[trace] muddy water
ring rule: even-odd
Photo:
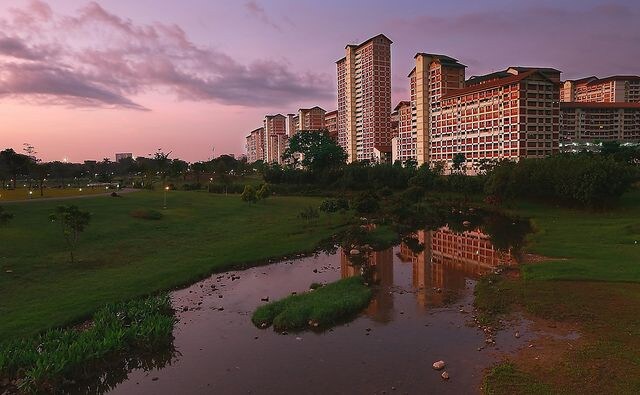
[[[485,347],[485,334],[472,324],[473,289],[477,278],[497,266],[515,264],[512,254],[494,249],[488,236],[476,231],[457,233],[445,228],[435,231],[418,232],[415,236],[425,248],[422,252],[415,253],[405,244],[371,254],[368,259],[376,284],[374,297],[369,307],[353,321],[324,332],[277,333],[270,329],[257,329],[250,321],[251,314],[266,296],[271,300],[306,291],[312,282],[329,282],[359,273],[362,268],[352,264],[340,250],[335,254],[323,254],[211,277],[188,288],[174,292],[172,297],[179,321],[174,332],[176,353],[170,363],[159,369],[135,369],[111,391],[117,394],[164,394],[187,393],[244,394],[289,394],[474,393],[479,391],[483,369],[497,361],[501,354],[526,346],[532,335],[527,332],[527,321],[497,334],[496,344]],[[444,381],[430,365],[440,359],[446,361],[450,380]],[[515,330],[523,334],[518,339],[514,335]]]

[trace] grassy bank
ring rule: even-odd
[[[118,353],[145,350],[150,351],[171,343],[174,319],[169,297],[165,295],[110,305],[98,310],[92,318],[91,324],[86,328],[53,329],[28,339],[16,339],[0,344],[0,378],[10,378],[21,392],[46,392],[58,389],[63,380],[76,378],[88,369],[87,365],[101,362],[110,355]]]
[[[290,296],[284,299],[261,306],[255,311],[252,317],[252,322],[259,327],[265,327],[273,325],[275,330],[298,330],[316,327],[325,328],[355,315],[367,306],[371,297],[372,291],[365,285],[362,277],[352,277],[341,280],[302,294]]]
[[[553,208],[535,204],[520,205],[518,214],[532,217],[538,232],[530,238],[529,252],[559,259],[522,266],[523,278],[515,280],[497,276],[485,277],[476,288],[476,305],[481,311],[481,317],[486,323],[515,310],[523,310],[532,317],[577,329],[582,334],[578,341],[570,342],[559,339],[545,339],[541,347],[528,348],[490,370],[485,378],[483,389],[489,394],[606,393],[640,393],[640,245],[634,241],[640,240],[640,193],[636,190],[624,196],[618,208],[604,212],[592,212]]]
[[[8,225],[0,228],[0,239],[3,245],[0,258],[0,339],[5,340],[20,335],[32,335],[44,329],[71,323],[90,315],[101,305],[134,298],[189,283],[212,272],[241,267],[245,264],[314,249],[318,242],[342,227],[348,217],[335,214],[307,222],[296,217],[301,210],[311,205],[318,206],[322,199],[295,197],[271,198],[257,204],[243,203],[238,196],[215,195],[202,192],[168,192],[168,210],[162,210],[163,196],[161,192],[142,191],[119,198],[101,197],[64,202],[77,204],[81,209],[92,213],[92,222],[81,236],[76,254],[81,261],[70,265],[59,227],[48,222],[48,216],[60,202],[38,202],[9,204],[4,208],[15,216]],[[163,212],[162,220],[151,221],[130,217],[131,210],[154,209]]]

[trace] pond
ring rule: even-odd
[[[489,336],[496,343],[487,343],[487,335],[474,323],[473,290],[478,278],[500,266],[516,265],[518,259],[511,248],[497,249],[489,236],[478,227],[454,231],[445,225],[435,230],[419,231],[395,247],[373,252],[362,263],[354,264],[342,250],[275,263],[270,265],[216,275],[171,294],[178,320],[174,332],[174,350],[169,358],[165,354],[149,363],[131,364],[116,376],[102,375],[100,387],[115,394],[172,394],[176,393],[265,394],[301,393],[310,394],[345,393],[478,393],[484,369],[500,359],[502,355],[526,346],[533,336],[528,329],[529,322],[522,320],[505,330]],[[321,332],[278,333],[271,328],[258,329],[250,322],[251,314],[259,305],[296,293],[306,292],[313,282],[327,283],[342,278],[362,273],[365,267],[369,270],[375,292],[370,305],[352,321]],[[450,379],[445,381],[431,365],[437,360],[445,360]],[[76,392],[84,392],[88,387],[76,388]]]

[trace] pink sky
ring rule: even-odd
[[[144,156],[160,148],[188,161],[205,160],[214,153],[242,153],[246,133],[260,124],[265,113],[292,112],[301,107],[319,105],[328,110],[335,109],[335,60],[343,56],[344,46],[383,32],[394,41],[392,66],[394,101],[408,98],[406,74],[410,71],[413,54],[424,51],[448,54],[468,65],[467,76],[503,69],[512,65],[555,67],[563,71],[563,78],[576,78],[590,75],[639,74],[640,6],[636,1],[598,1],[594,0],[513,2],[509,0],[466,1],[368,1],[365,8],[362,1],[207,1],[114,0],[91,2],[76,0],[35,1],[3,0],[0,6],[0,150],[9,147],[19,150],[26,141],[35,146],[41,158],[51,160],[113,159],[115,152],[130,152]]]

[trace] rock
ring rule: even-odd
[[[219,306],[218,311],[223,311],[224,309],[224,307],[220,307]]]
[[[471,225],[471,222],[466,220],[464,221],[463,222],[463,226],[468,227]]]
[[[516,338],[520,338],[520,334],[517,330],[515,333],[515,336]]]
[[[269,301],[269,297],[267,296],[263,297],[262,296],[261,301],[269,302],[267,301]]]
[[[265,328],[269,325],[265,322],[262,322],[260,325],[260,328]]]
[[[351,249],[350,251],[350,255],[359,255],[360,253],[361,252],[357,249]]]
[[[223,298],[223,295],[218,295],[218,298]]]
[[[318,273],[318,270],[317,269],[313,269],[313,273]]]
[[[318,327],[319,325],[319,323],[317,321],[313,320],[309,320],[308,322],[309,326],[314,327]]]
[[[440,370],[444,368],[445,366],[445,362],[443,360],[439,360],[439,361],[434,362],[432,366],[433,366],[433,369],[438,370]]]
[[[13,270],[9,269],[4,272],[10,274],[13,273]]]
[[[153,376],[152,381],[157,381],[160,379],[158,377],[154,377]]]
[[[441,376],[443,380],[449,380],[450,376],[449,376],[448,372],[444,371],[445,372],[442,372]]]

